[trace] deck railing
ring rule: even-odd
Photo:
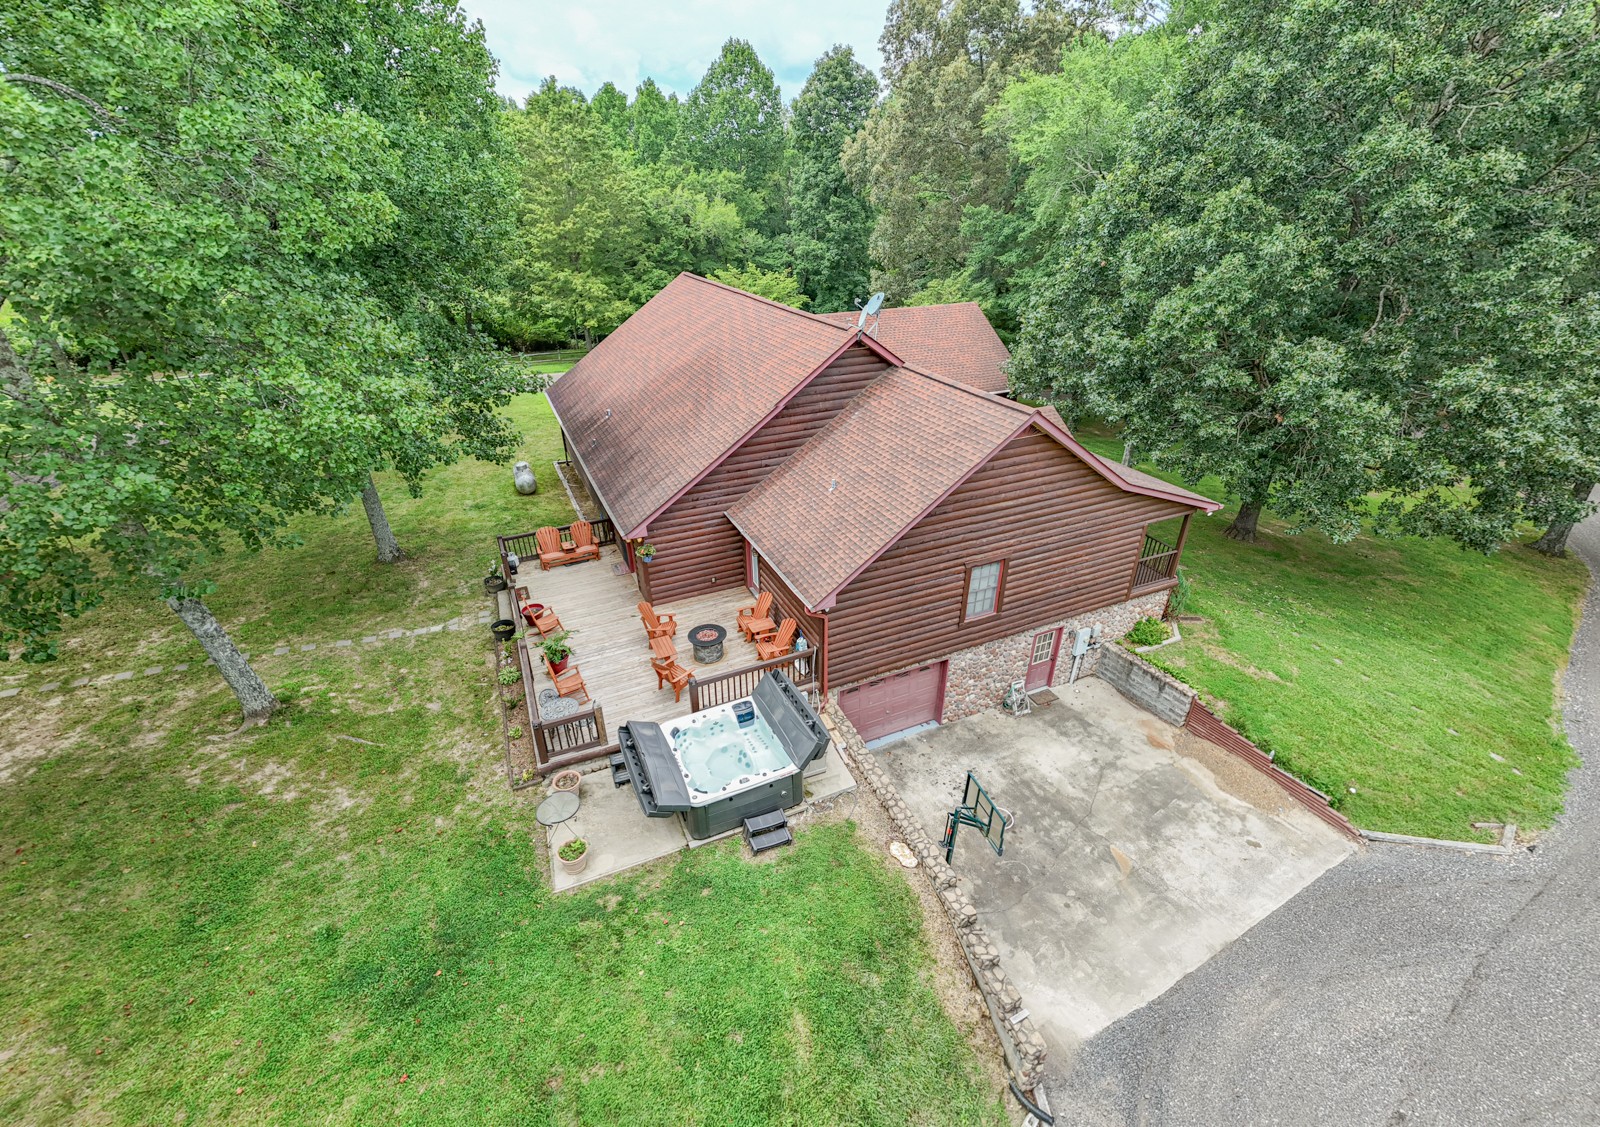
[[[1134,590],[1171,580],[1175,575],[1179,551],[1173,546],[1147,533],[1143,544],[1132,584]]]
[[[690,712],[694,712],[748,697],[753,693],[757,684],[767,672],[782,669],[797,687],[809,696],[814,688],[812,671],[814,652],[801,651],[744,667],[702,677],[697,674],[689,679]]]
[[[537,769],[543,772],[559,762],[569,762],[568,758],[576,753],[604,747],[607,743],[607,734],[602,709],[598,702],[593,702],[584,710],[571,716],[550,720],[541,720],[532,725]]]
[[[497,537],[503,574],[508,583],[513,582],[506,559],[508,554],[516,554],[520,561],[530,562],[537,567],[537,530],[526,533]],[[615,527],[608,518],[599,518],[589,522],[597,545],[602,546],[617,543]],[[564,539],[569,537],[572,525],[557,526]]]

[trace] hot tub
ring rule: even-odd
[[[828,746],[828,734],[804,697],[780,671],[766,674],[751,697],[707,709],[664,726],[647,722],[630,722],[618,728],[619,749],[628,765],[630,779],[645,815],[653,817],[682,816],[692,839],[708,838],[738,827],[744,818],[796,805],[803,799],[802,770]]]

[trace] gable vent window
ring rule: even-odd
[[[1002,561],[998,561],[970,567],[967,572],[966,594],[963,621],[994,614],[999,610],[1001,590],[1004,574],[1004,565]]]

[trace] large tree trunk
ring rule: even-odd
[[[370,474],[362,493],[362,501],[376,543],[378,562],[387,564],[399,561],[403,554],[394,535],[373,479]]]
[[[233,643],[202,600],[191,598],[169,598],[168,604],[195,636],[238,698],[247,722],[264,721],[278,707],[279,702]]]
[[[1132,442],[1125,442],[1124,449],[1121,461],[1124,466],[1134,466],[1134,458],[1135,450]]]
[[[1237,514],[1232,522],[1224,531],[1224,535],[1232,539],[1244,542],[1254,542],[1257,538],[1257,526],[1265,501],[1259,501],[1242,502]]]
[[[1564,557],[1566,553],[1566,545],[1570,533],[1576,522],[1552,522],[1538,540],[1532,545],[1535,550],[1554,557]],[[1586,484],[1573,487],[1573,496],[1580,501],[1587,500],[1594,486]]]

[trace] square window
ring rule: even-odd
[[[995,613],[998,608],[1003,565],[1000,561],[971,567],[968,574],[967,597],[964,618],[971,619]]]

